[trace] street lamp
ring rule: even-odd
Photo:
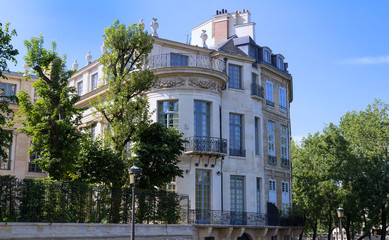
[[[344,216],[344,209],[340,207],[337,210],[337,216],[339,219],[340,230],[341,240],[343,240],[343,236],[342,223],[342,219]]]
[[[142,173],[142,169],[139,167],[138,167],[136,162],[135,161],[133,165],[129,170],[130,179],[130,183],[132,186],[132,216],[131,238],[129,239],[134,240],[135,238],[135,188],[136,182],[135,182],[137,173],[138,174],[140,174]]]

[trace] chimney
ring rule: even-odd
[[[214,17],[214,29],[215,43],[217,43],[224,40],[228,38],[228,27],[229,15],[225,9],[220,10],[222,11],[216,11],[220,13],[215,16]]]

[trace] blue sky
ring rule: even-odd
[[[17,30],[18,36],[14,38],[13,44],[20,52],[17,66],[9,65],[11,71],[23,71],[25,48],[22,41],[43,33],[48,47],[52,40],[57,41],[57,49],[60,54],[66,54],[69,68],[76,58],[82,67],[85,63],[85,54],[90,50],[94,60],[99,56],[103,30],[117,19],[126,24],[136,23],[143,17],[147,29],[153,17],[158,18],[159,26],[158,33],[160,37],[185,43],[192,28],[213,17],[216,10],[227,9],[229,13],[237,10],[248,9],[252,15],[252,21],[256,22],[256,41],[258,45],[270,47],[274,53],[282,53],[289,64],[289,71],[293,75],[294,89],[294,100],[291,104],[292,137],[298,138],[321,130],[331,122],[337,124],[341,116],[352,110],[362,110],[377,98],[389,104],[389,1],[382,0],[368,1],[359,0],[337,1],[287,0],[217,1],[122,1],[118,0],[104,1],[69,0],[65,1],[45,0],[0,0],[1,9],[0,22],[11,22],[11,27]]]

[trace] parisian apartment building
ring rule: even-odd
[[[173,179],[166,189],[180,194],[189,196],[191,209],[196,212],[197,230],[201,239],[258,239],[253,236],[261,236],[265,239],[275,238],[286,239],[298,236],[292,227],[270,227],[260,223],[269,210],[275,207],[282,214],[287,212],[292,203],[291,184],[290,139],[291,134],[290,113],[290,104],[293,99],[293,84],[286,60],[282,54],[273,52],[270,47],[262,45],[255,37],[255,23],[251,21],[251,13],[247,10],[231,12],[220,10],[210,19],[191,29],[191,43],[183,43],[170,40],[158,35],[156,27],[151,30],[155,40],[147,65],[157,78],[151,90],[146,94],[153,112],[152,120],[180,130],[187,141],[178,166],[183,170],[184,177]],[[74,86],[81,98],[77,107],[90,107],[85,111],[82,122],[86,125],[96,123],[92,132],[97,135],[102,133],[106,124],[102,119],[97,117],[89,102],[107,89],[101,65],[97,60],[93,61],[89,51],[84,66],[73,65],[77,70],[69,81],[69,86]],[[13,175],[19,178],[32,178],[46,176],[40,169],[30,162],[37,156],[26,154],[32,139],[10,128],[13,133],[13,140],[7,163],[0,162],[0,175]],[[32,99],[35,95],[31,85],[35,78],[25,82],[23,75],[11,72],[5,75],[10,79],[0,83],[6,94],[14,95],[23,88],[29,91]],[[209,226],[211,219],[222,215],[228,212],[228,227],[222,224]],[[258,224],[247,224],[253,217]],[[16,109],[18,105],[10,104]]]

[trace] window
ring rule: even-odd
[[[230,155],[233,156],[240,156],[244,157],[245,155],[245,151],[243,147],[243,126],[242,115],[230,113],[229,117],[230,145]]]
[[[282,87],[279,87],[279,104],[280,110],[285,111],[286,111],[286,89]]]
[[[2,147],[3,149],[8,155],[7,159],[3,159],[1,155],[0,158],[0,170],[11,170],[12,154],[12,139],[9,143],[10,148]],[[11,131],[6,131],[7,133],[11,135],[11,137],[13,136],[13,132]]]
[[[98,74],[96,73],[97,74],[93,74],[91,77],[91,89],[92,91],[96,89],[98,85]]]
[[[188,66],[188,56],[180,54],[172,53],[170,53],[170,66]]]
[[[263,55],[264,61],[268,63],[271,63],[271,56],[269,52],[265,50],[264,49]]]
[[[269,202],[273,203],[273,204],[277,205],[276,202],[277,202],[276,191],[276,180],[270,179],[269,180]]]
[[[255,118],[255,123],[254,121],[255,129],[254,133],[255,135],[255,154],[258,155],[260,154],[260,133],[259,135],[260,131],[259,129],[260,127],[260,119],[256,117]]]
[[[176,182],[174,178],[173,178],[171,182],[167,184],[163,187],[163,191],[164,189],[165,191],[175,193],[176,191]]]
[[[242,79],[241,72],[241,67],[236,65],[229,64],[229,68],[228,72],[229,76],[230,79],[228,83],[230,88],[242,89],[242,84],[241,77]]]
[[[196,181],[195,186],[196,190],[195,194],[196,194],[195,200],[196,208],[196,223],[202,223],[204,224],[209,222],[209,218],[210,202],[211,202],[210,195],[211,184],[210,173],[212,171],[208,170],[196,169]]]
[[[42,171],[34,162],[34,160],[40,157],[41,153],[41,151],[37,151],[33,154],[30,154],[30,160],[29,165],[28,172],[32,172],[41,173]]]
[[[9,99],[9,97],[12,97],[16,95],[16,84],[14,84],[0,83],[0,96],[4,96],[0,98],[2,102],[3,101],[7,101],[14,104],[16,103],[15,100],[16,99]]]
[[[282,58],[281,57],[277,57],[277,67],[282,70],[284,70],[284,62]]]
[[[282,213],[286,215],[289,207],[289,182],[284,181],[283,180],[281,184],[282,198]]]
[[[168,128],[173,127],[178,128],[179,119],[178,114],[178,100],[170,100],[168,101],[162,101],[158,102],[158,122],[162,124]]]
[[[256,185],[257,192],[256,193],[257,209],[257,213],[261,213],[261,206],[260,202],[261,203],[260,199],[261,197],[261,193],[260,189],[261,189],[260,185],[261,183],[261,179],[259,178],[257,178]]]
[[[275,138],[274,127],[274,123],[270,121],[268,121],[267,128],[268,147],[268,158],[269,156],[268,162],[271,163],[275,164],[276,163],[275,150]]]
[[[79,96],[81,96],[83,92],[83,81],[79,81],[78,83],[77,81],[77,92]]]
[[[273,106],[274,108],[273,93],[273,83],[269,81],[267,81],[266,84],[266,101],[267,105]]]
[[[280,128],[280,132],[281,150],[281,165],[285,166],[289,166],[288,151],[288,130],[286,126],[281,125]]]
[[[244,219],[243,213],[245,209],[245,192],[244,190],[245,186],[244,176],[230,176],[230,209],[232,213],[231,214],[231,224],[235,225],[240,224],[244,224],[244,223],[245,217]]]
[[[36,103],[39,99],[39,97],[38,97],[36,89],[34,87],[34,93],[33,102]]]
[[[210,103],[202,101],[199,101],[195,100],[194,103],[194,132],[195,136],[200,137],[210,137]]]
[[[92,125],[90,130],[91,132],[92,141],[93,140],[97,139],[96,138],[96,125]]]

